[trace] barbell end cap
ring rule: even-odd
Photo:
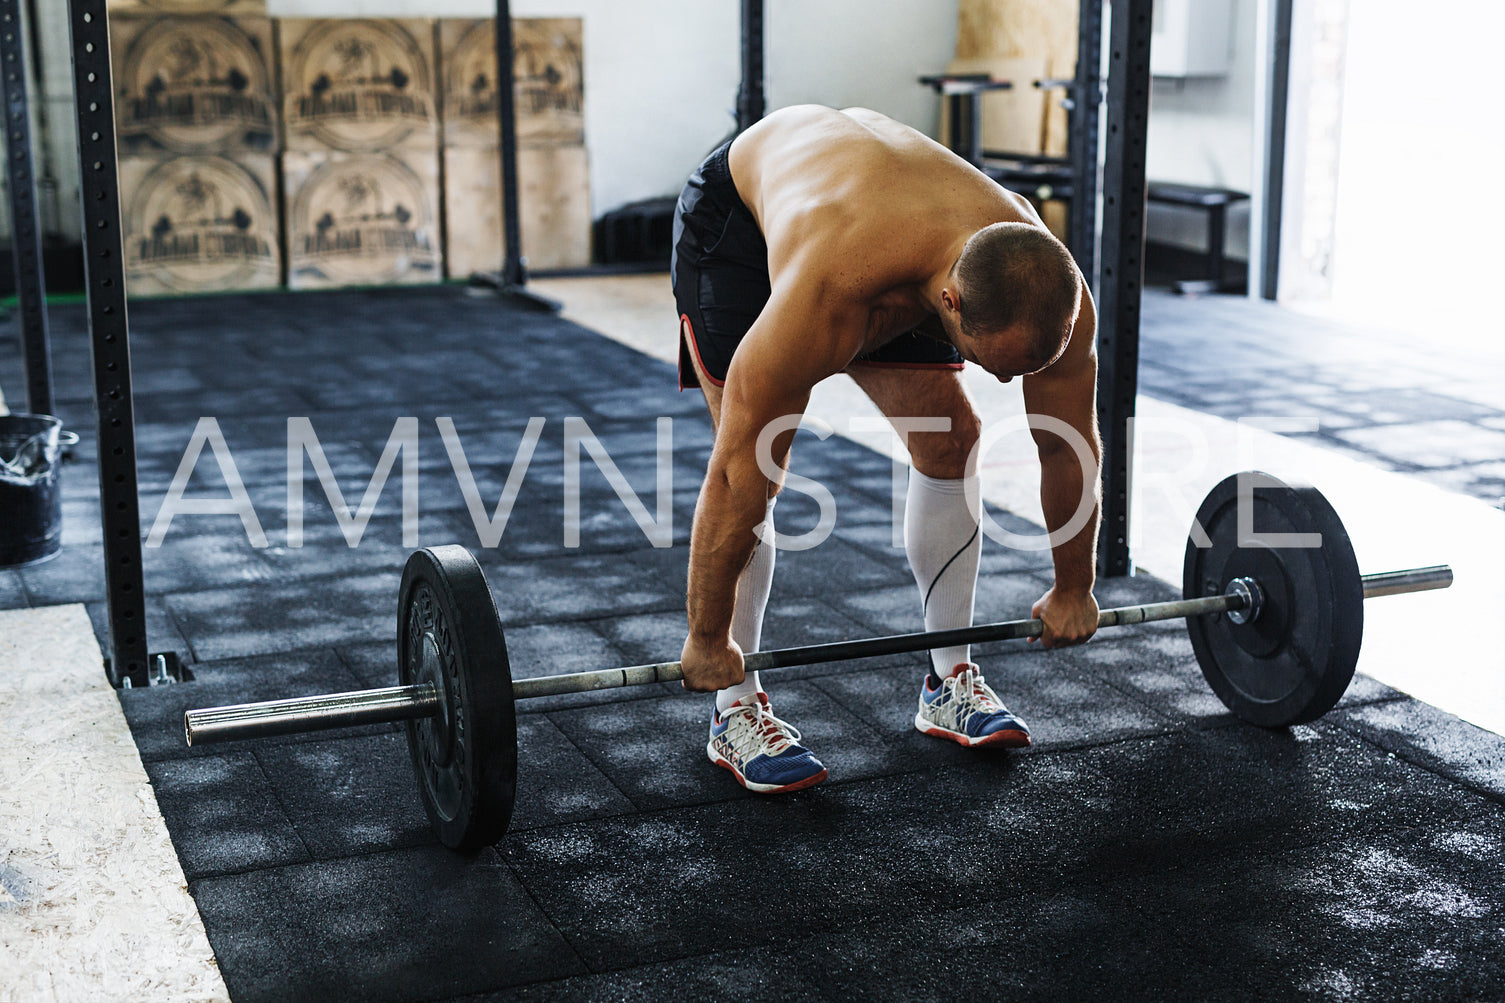
[[[1227,614],[1231,622],[1242,625],[1258,619],[1264,603],[1264,593],[1258,581],[1251,577],[1243,576],[1232,579],[1225,590],[1225,596],[1238,600],[1238,605],[1229,607]]]

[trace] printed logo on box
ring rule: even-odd
[[[410,168],[394,158],[384,156],[329,160],[315,169],[299,190],[290,219],[291,254],[295,270],[339,283],[377,283],[411,275],[415,271],[438,271],[438,254],[432,210],[422,182]]]
[[[317,23],[294,47],[287,73],[288,127],[310,133],[332,149],[359,152],[389,149],[415,133],[434,127],[435,112],[427,61],[415,37],[396,23],[370,20],[334,20]]]
[[[152,169],[140,182],[127,212],[129,238],[126,244],[126,266],[134,272],[148,273],[168,287],[186,292],[249,286],[254,279],[277,270],[275,220],[266,191],[249,173],[231,161],[206,157],[179,157],[164,162]]]
[[[583,66],[580,19],[539,18],[514,20],[514,75],[518,142],[523,145],[584,145],[583,94]],[[448,114],[457,125],[498,143],[495,34],[493,22],[480,21],[466,31],[447,60]]]
[[[185,153],[219,152],[236,143],[260,150],[271,146],[274,138],[266,61],[249,36],[228,20],[217,18],[165,18],[152,23],[130,44],[117,77],[120,97],[118,129],[124,146],[152,143],[168,150]]]

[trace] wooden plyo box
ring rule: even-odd
[[[111,20],[111,41],[117,136],[122,154],[169,153],[199,154],[273,151],[276,141],[276,102],[271,55],[272,22],[264,18],[234,18],[210,16],[120,16]]]
[[[583,146],[521,148],[518,152],[520,228],[523,253],[531,269],[582,267],[590,262],[591,228],[587,155]],[[447,149],[445,179],[447,235],[446,260],[450,276],[459,278],[478,271],[496,271],[502,266],[503,252],[499,153],[495,150]]]
[[[280,19],[281,74],[287,150],[313,151],[376,152],[404,148],[437,147],[438,117],[433,52],[433,21],[422,20],[336,19]]]
[[[276,172],[275,160],[271,155],[242,153],[234,161],[213,155],[121,158],[119,162],[123,224],[123,242],[128,292],[132,295],[165,295],[270,288],[279,285],[281,261],[278,222],[273,196]]]
[[[106,9],[112,17],[118,13],[154,15],[192,15],[203,14],[265,16],[267,12],[266,0],[107,0]]]
[[[1044,58],[1052,78],[1074,77],[1077,48],[1078,0],[958,0],[958,30],[955,54],[960,59],[987,59]],[[1067,123],[1065,110],[1060,103],[1062,91],[1050,91],[1043,133],[1042,153],[1052,156],[1065,156],[1067,144]]]
[[[289,286],[295,289],[324,288],[337,286],[429,283],[441,279],[437,151],[406,150],[371,154],[288,152],[282,156],[286,210]]]
[[[583,88],[583,22],[578,18],[514,18],[514,84],[519,146],[580,146],[584,144]],[[449,147],[496,147],[500,143],[496,84],[495,27],[491,20],[446,19],[439,22],[439,43],[444,69],[444,144]]]
[[[578,18],[514,18],[514,82],[517,116],[519,201],[522,252],[533,269],[580,267],[590,262],[591,219],[588,159],[584,145],[583,86],[583,22]],[[494,24],[488,20],[443,20],[438,27],[444,73],[446,260],[451,277],[499,269],[503,256]]]

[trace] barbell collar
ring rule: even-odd
[[[419,684],[187,711],[184,718],[185,734],[189,745],[260,738],[375,723],[384,723],[433,716],[440,707],[440,700],[433,682]]]

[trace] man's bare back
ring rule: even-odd
[[[977,231],[996,222],[1041,223],[1029,203],[997,185],[951,151],[917,131],[867,109],[802,105],[778,110],[739,136],[730,149],[730,167],[737,189],[768,241],[770,279],[775,286],[791,271],[800,283],[820,283],[843,299],[871,311],[864,338],[853,354],[869,351],[935,315],[923,298],[923,285],[956,258],[965,242]]]

